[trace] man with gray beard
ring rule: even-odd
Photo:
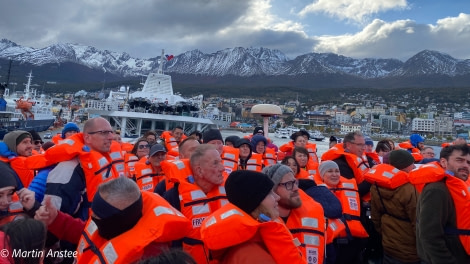
[[[298,182],[289,166],[280,164],[276,164],[264,168],[262,172],[268,176],[274,183],[273,191],[281,197],[278,203],[279,215],[283,220],[302,250],[302,254],[308,263],[324,263],[325,241],[325,223],[324,212],[322,206],[301,190],[299,189]]]

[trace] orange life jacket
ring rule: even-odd
[[[336,238],[339,238],[343,236],[346,231],[346,227],[343,221],[339,218],[331,219],[333,218],[327,218],[327,220],[326,237],[325,242],[327,245],[333,243]]]
[[[418,192],[421,193],[423,188],[424,188],[425,184],[437,180],[434,180],[441,177],[441,175],[445,174],[445,171],[437,161],[434,162],[432,162],[425,164],[424,164],[415,169],[410,172],[408,177],[411,184],[412,183],[413,184]]]
[[[15,192],[12,197],[12,203],[10,203],[7,213],[7,214],[0,217],[0,227],[14,220],[17,216],[25,213],[22,205],[16,193],[17,192]]]
[[[201,239],[200,228],[203,221],[212,213],[227,203],[228,203],[223,185],[216,187],[207,194],[202,191],[195,183],[191,183],[186,180],[179,182],[178,190],[180,199],[180,204],[181,212],[191,221],[193,229],[183,240],[183,249],[191,255],[199,263],[207,263],[209,254]]]
[[[299,173],[295,175],[295,178],[298,179],[303,179],[314,180],[314,177],[311,175],[309,173],[306,169],[302,168],[299,171]]]
[[[0,161],[2,161],[6,163],[9,163],[11,168],[15,171],[22,183],[25,188],[27,188],[33,179],[35,175],[34,174],[34,170],[29,168],[26,163],[27,158],[31,158],[29,157],[17,156],[10,159],[6,157],[0,157]]]
[[[368,238],[367,232],[363,226],[360,221],[360,207],[361,203],[355,179],[347,179],[341,176],[340,175],[340,180],[336,188],[329,188],[337,197],[341,201],[343,216],[346,220],[346,232],[343,233],[343,237],[349,236],[348,231],[352,237]]]
[[[33,157],[35,155],[43,154],[44,153],[44,149],[43,151],[42,146],[39,151],[38,151],[34,149],[33,148],[32,153]]]
[[[301,243],[300,249],[304,258],[307,260],[307,263],[316,263],[320,264],[323,263],[325,248],[325,220],[322,206],[301,190],[299,190],[299,194],[302,201],[302,206],[296,209],[292,209],[286,223],[287,227],[295,239],[296,237]]]
[[[262,154],[254,153],[252,153],[252,156],[247,160],[246,167],[245,169],[248,170],[260,172],[262,171],[263,165]]]
[[[415,160],[415,162],[420,162],[423,158],[422,154],[421,154],[419,149],[413,146],[410,141],[406,141],[398,144],[399,147],[406,150],[410,151],[411,154]]]
[[[87,190],[87,194],[89,201],[92,201],[98,187],[101,183],[106,182],[114,178],[126,176],[125,171],[124,160],[121,154],[121,149],[119,143],[113,140],[111,144],[110,152],[106,153],[100,153],[96,151],[82,152],[79,157],[80,158],[80,162],[85,174]]]
[[[140,161],[135,164],[135,176],[136,182],[140,189],[140,190],[153,192],[158,183],[165,180],[165,175],[163,171],[157,173],[153,167],[148,160]]]
[[[87,197],[89,201],[92,201],[98,185],[111,179],[122,176],[126,176],[124,162],[124,160],[121,154],[121,148],[119,143],[115,141],[111,142],[110,152],[104,154],[91,150],[84,143],[83,133],[81,132],[75,134],[70,137],[60,141],[57,145],[47,150],[44,155],[48,162],[53,162],[57,163],[62,161],[66,161],[78,157],[84,172],[87,192]]]
[[[63,140],[62,135],[61,133],[58,133],[52,137],[51,140],[55,145],[59,144],[60,141]]]
[[[329,160],[334,160],[344,155],[349,166],[353,171],[357,184],[361,184],[364,179],[363,176],[367,171],[369,169],[369,165],[367,161],[364,157],[359,157],[353,154],[344,151],[343,144],[337,144],[326,152],[322,156],[322,161]]]
[[[390,189],[394,189],[409,182],[408,175],[405,171],[400,170],[388,164],[379,164],[364,174],[364,179],[372,184],[377,184],[378,186]]]
[[[157,242],[161,243],[179,239],[187,234],[190,229],[190,223],[182,214],[168,204],[168,202],[156,194],[148,192],[142,192],[143,204],[142,217],[133,228],[122,234],[110,240],[106,240],[99,235],[96,224],[90,218],[87,223],[79,242],[78,247],[77,263],[112,263],[116,264],[121,263],[125,264],[129,263],[133,263],[141,258],[144,252],[144,248],[152,242]]]
[[[309,160],[310,160],[317,165],[315,166],[318,167],[319,160],[317,154],[317,148],[316,144],[307,142],[306,146],[305,147],[307,150],[309,154]]]
[[[212,250],[218,250],[232,247],[248,241],[259,233],[263,242],[270,254],[277,263],[306,263],[293,241],[292,235],[288,230],[285,225],[278,220],[265,222],[261,223],[231,203],[230,202],[209,216],[203,223],[201,229],[201,237],[205,245]]]
[[[456,223],[457,228],[445,228],[445,233],[447,234],[458,235],[461,243],[468,255],[470,255],[470,181],[464,181],[452,175],[448,175],[442,167],[437,167],[436,164],[429,163],[419,167],[416,171],[421,170],[426,165],[431,165],[425,167],[423,171],[420,172],[422,176],[414,178],[410,178],[410,181],[414,182],[425,183],[423,184],[444,180],[451,196],[455,207],[456,217],[457,218]],[[421,220],[425,222],[425,219]]]
[[[178,158],[179,154],[177,155],[175,154],[179,153],[178,148],[178,144],[186,138],[187,137],[183,134],[180,141],[176,141],[176,139],[172,136],[171,131],[163,131],[160,137],[164,140],[164,143],[166,148],[168,152],[172,152],[169,154]]]
[[[25,161],[25,165],[28,169],[35,170],[41,169],[52,165],[56,163],[55,161],[51,161],[46,158],[44,153],[41,154],[35,155],[34,155],[27,157]]]
[[[131,153],[125,153],[124,156],[124,162],[126,174],[131,178],[134,178],[136,173],[135,172],[135,165],[139,160],[139,158],[135,155]]]
[[[268,166],[277,164],[277,156],[275,150],[271,148],[266,148],[265,153],[263,153],[263,162],[264,166]]]
[[[221,155],[222,163],[225,169],[224,177],[228,176],[231,172],[236,171],[238,168],[239,153],[239,149],[237,148],[232,147],[228,146],[223,146],[223,151]]]
[[[134,146],[134,145],[128,142],[122,142],[121,145],[121,149],[126,152],[130,153],[132,150]]]
[[[381,164],[381,162],[378,154],[374,151],[375,152],[369,152],[365,153],[366,157],[369,157],[374,160],[377,164]],[[371,166],[372,168],[372,164],[368,164]]]
[[[280,161],[281,161],[287,156],[285,152],[279,151],[277,153],[277,160]]]
[[[289,142],[284,144],[279,147],[279,151],[282,152],[284,152],[286,156],[288,156],[292,155],[292,153],[294,149],[294,141],[289,141]]]
[[[160,165],[165,176],[166,182],[166,190],[172,189],[175,183],[185,181],[187,177],[192,177],[192,172],[189,159],[182,159],[178,160],[166,160],[161,162]]]

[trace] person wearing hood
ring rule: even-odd
[[[416,208],[418,196],[415,188],[409,181],[408,174],[415,166],[413,157],[407,150],[395,150],[390,152],[389,157],[389,164],[380,164],[366,173],[364,178],[372,184],[371,191],[371,219],[378,233],[381,234],[383,250],[384,254],[383,259],[383,263],[420,263],[416,247]]]
[[[277,163],[277,156],[275,151],[271,148],[267,148],[268,140],[262,135],[257,134],[253,136],[250,141],[251,145],[252,148],[254,153],[257,153],[262,155],[263,163],[264,166],[268,166],[273,165]]]
[[[32,156],[33,147],[32,140],[33,139],[30,133],[25,131],[20,130],[16,130],[8,133],[4,137],[3,142],[0,142],[0,162],[9,163],[12,169],[14,170],[21,180],[21,187],[25,186],[26,188],[30,184],[34,177],[34,171],[26,166],[26,162],[27,158]]]
[[[239,157],[238,170],[244,170],[261,171],[263,167],[262,159],[262,155],[257,153],[253,153],[252,145],[251,144],[250,140],[245,138],[242,138],[237,141],[237,143],[235,147],[239,149]]]

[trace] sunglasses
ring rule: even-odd
[[[35,140],[34,143],[35,145],[42,144],[43,144],[43,141],[39,140]]]
[[[141,149],[150,148],[150,145],[146,144],[147,145],[138,145],[138,149]]]

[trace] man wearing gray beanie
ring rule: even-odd
[[[27,187],[34,177],[34,170],[27,168],[25,164],[26,158],[32,156],[33,147],[31,134],[29,132],[20,130],[16,130],[8,133],[4,137],[3,142],[0,142],[0,156],[8,158],[8,162],[11,168],[14,170],[21,180],[21,184],[26,187]],[[0,161],[1,162],[7,162],[5,161]]]
[[[298,239],[301,245],[302,254],[306,261],[315,258],[319,260],[318,263],[323,263],[325,248],[325,218],[322,206],[298,188],[298,181],[295,177],[293,172],[288,166],[281,164],[276,164],[264,168],[262,172],[270,178],[274,184],[273,191],[281,197],[278,203],[279,215],[284,221],[287,227],[291,232],[294,238]]]

